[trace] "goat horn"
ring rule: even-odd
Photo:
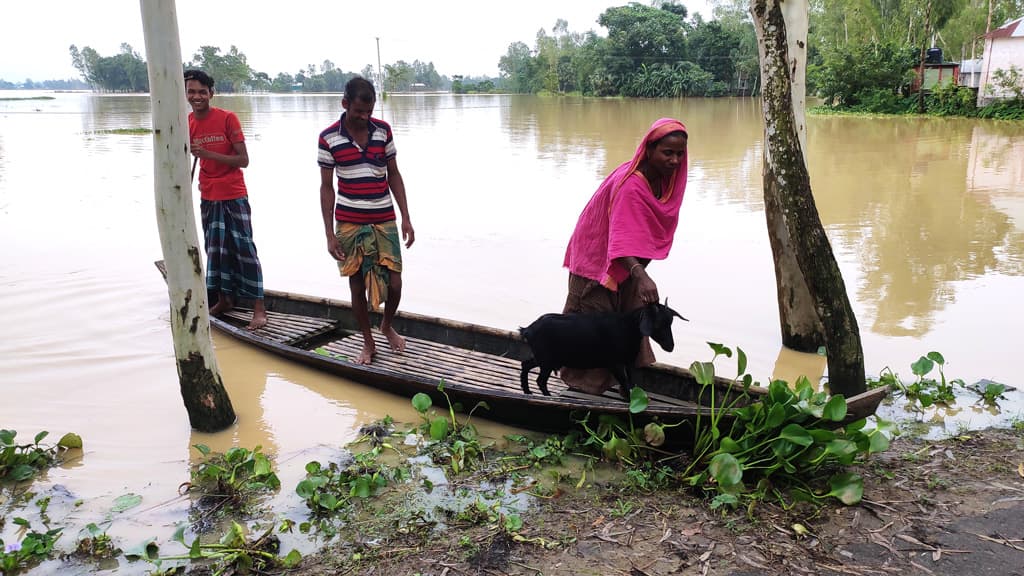
[[[688,319],[684,317],[676,311],[668,306],[668,299],[666,295],[664,306],[675,316],[685,321],[689,321]]]

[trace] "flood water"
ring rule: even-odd
[[[167,291],[152,262],[162,257],[155,219],[151,136],[102,134],[109,129],[149,127],[149,96],[59,93],[51,100],[0,101],[0,428],[16,429],[24,442],[41,430],[80,433],[86,444],[82,459],[50,471],[43,481],[61,485],[84,506],[65,506],[65,547],[74,543],[77,528],[106,517],[115,498],[128,492],[143,496],[143,505],[122,515],[109,531],[124,547],[153,536],[164,542],[187,513],[187,502],[175,496],[199,442],[215,448],[261,445],[279,461],[282,490],[275,509],[299,506],[293,491],[305,463],[355,438],[360,425],[387,415],[411,423],[416,417],[407,400],[274,358],[216,333],[217,358],[239,419],[232,429],[212,436],[191,432],[180,396],[169,329]],[[515,96],[391,95],[376,112],[393,125],[417,241],[405,254],[403,310],[511,329],[562,307],[567,274],[561,267],[564,247],[581,208],[608,171],[631,155],[647,126],[660,116],[674,116],[689,126],[690,177],[671,257],[650,267],[662,295],[691,322],[676,325],[676,351],[658,359],[681,365],[711,358],[707,340],[745,349],[754,379],[821,377],[825,358],[782,350],[774,278],[761,194],[762,129],[759,104],[749,99],[627,101]],[[1024,293],[1024,123],[908,118],[810,117],[808,121],[808,159],[817,206],[836,253],[859,323],[869,375],[890,367],[910,382],[910,363],[933,349],[946,356],[946,377],[1022,384],[1017,368]],[[316,136],[340,114],[340,95],[216,96],[214,104],[239,113],[252,160],[246,172],[256,238],[267,288],[347,299],[347,289],[326,251],[319,208]],[[1012,393],[998,414],[971,405],[969,397],[947,415],[947,425],[978,427],[1022,416],[1022,394]],[[498,438],[507,429],[493,425],[486,432]],[[721,362],[720,372],[731,376],[735,366]]]

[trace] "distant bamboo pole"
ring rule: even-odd
[[[155,195],[157,218],[171,307],[170,321],[182,397],[192,426],[199,431],[210,432],[221,430],[231,425],[236,417],[219,373],[211,341],[202,252],[199,246],[192,199],[189,166],[189,137],[180,43],[174,0],[140,0],[148,65],[152,114]]]

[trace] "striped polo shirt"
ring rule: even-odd
[[[334,168],[337,179],[337,190],[335,210],[335,221],[364,224],[379,223],[396,220],[395,213],[387,180],[387,162],[397,154],[390,125],[381,120],[371,117],[369,124],[369,139],[366,149],[361,148],[350,136],[344,126],[345,112],[340,119],[321,132],[319,138],[318,165],[323,168]]]

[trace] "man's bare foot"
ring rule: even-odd
[[[372,363],[373,358],[376,353],[375,346],[365,344],[361,351],[357,359],[356,358],[356,363],[364,365],[368,365]]]
[[[261,328],[267,324],[267,314],[262,300],[258,300],[254,303],[252,319],[247,326],[247,330],[253,331]]]
[[[400,353],[404,352],[406,342],[404,338],[400,335],[391,327],[382,325],[381,327],[381,331],[388,341],[392,349],[396,353]]]
[[[215,305],[209,311],[210,315],[215,316],[219,316],[231,311],[234,307],[234,302],[230,298],[224,297],[220,297]]]

